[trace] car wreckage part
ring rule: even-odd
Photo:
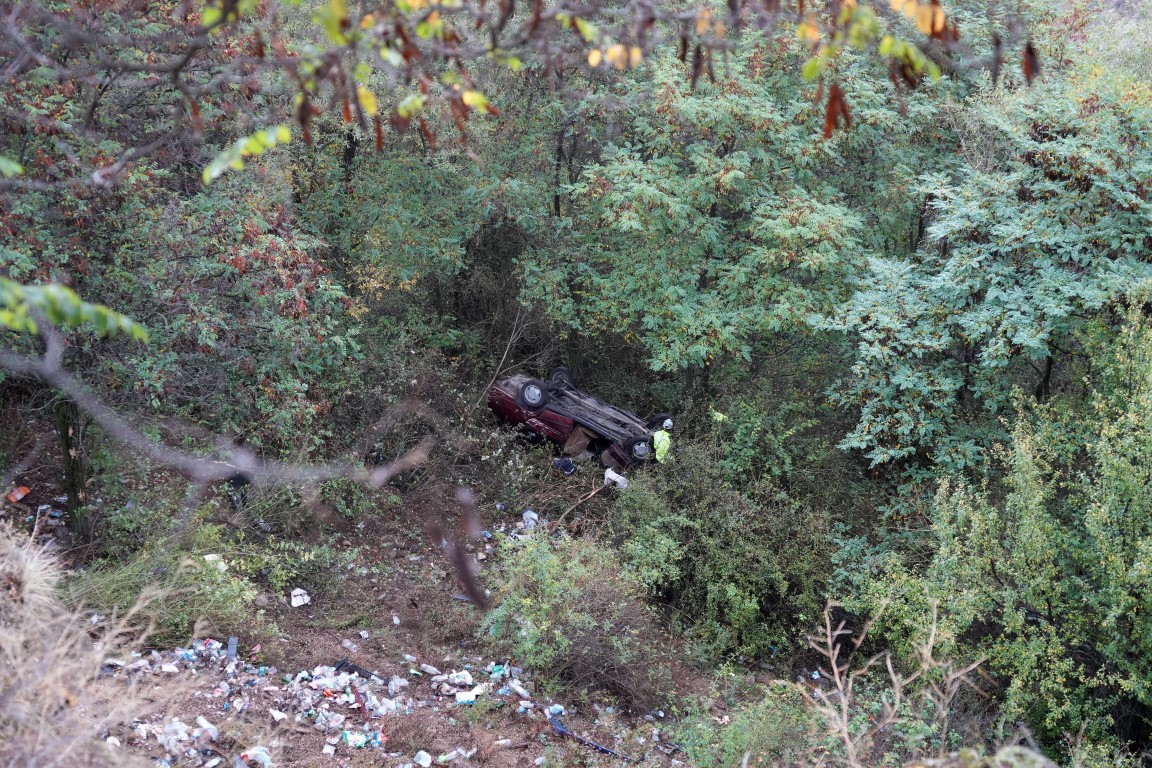
[[[522,406],[533,410],[537,410],[543,407],[547,403],[549,398],[546,387],[543,382],[537,379],[530,379],[521,385],[518,394],[518,400]]]
[[[642,461],[646,459],[650,452],[650,448],[647,436],[640,436],[638,437],[630,438],[626,443],[627,450],[631,456],[638,460]]]
[[[574,377],[570,369],[562,366],[553,369],[549,374],[547,380],[549,384],[554,387],[562,386],[575,389],[576,385]]]

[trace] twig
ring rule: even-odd
[[[610,486],[605,484],[586,494],[580,498],[563,512],[561,516],[552,525],[552,527],[557,527],[562,523],[569,513],[573,511],[578,506]]]

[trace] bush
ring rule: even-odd
[[[482,625],[499,652],[510,654],[532,670],[570,689],[595,687],[617,696],[624,702],[644,712],[662,704],[673,694],[668,642],[638,594],[638,585],[626,575],[615,557],[594,541],[566,539],[552,542],[542,537],[507,542],[498,602],[485,618]]]
[[[806,702],[804,692],[794,685],[780,684],[771,688],[761,700],[739,707],[728,721],[718,725],[714,717],[703,715],[691,718],[678,730],[677,739],[691,765],[707,768],[740,768],[744,766],[775,766],[803,764],[816,739],[814,732],[817,722]]]
[[[829,545],[827,514],[803,507],[773,487],[759,483],[741,491],[728,484],[710,449],[697,444],[678,447],[674,463],[653,473],[638,476],[617,503],[610,525],[629,569],[649,591],[691,622],[701,642],[701,652],[711,657],[725,653],[758,655],[794,642],[793,628],[818,615],[823,605]]]

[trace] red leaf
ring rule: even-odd
[[[1022,66],[1027,85],[1031,85],[1033,81],[1040,73],[1040,67],[1038,57],[1031,41],[1029,40],[1024,50]]]
[[[435,134],[429,128],[425,120],[421,117],[418,121],[419,127],[424,137],[427,141],[429,145],[430,151],[435,152],[437,147]]]
[[[398,134],[403,135],[406,131],[410,123],[410,118],[401,116],[398,112],[394,111],[390,117],[390,122],[393,128]]]

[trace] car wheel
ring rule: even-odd
[[[671,414],[665,413],[660,413],[649,418],[646,423],[649,430],[655,431],[661,429],[664,421],[671,418]]]
[[[624,445],[627,455],[633,459],[639,461],[646,461],[651,455],[651,448],[647,436],[637,436],[628,439]]]
[[[576,388],[574,377],[571,371],[566,367],[557,367],[550,372],[547,379],[549,384],[553,386],[562,386],[573,389]]]
[[[537,410],[543,407],[548,401],[548,394],[544,383],[537,379],[530,379],[522,384],[518,393],[518,401],[522,406],[532,410]]]

